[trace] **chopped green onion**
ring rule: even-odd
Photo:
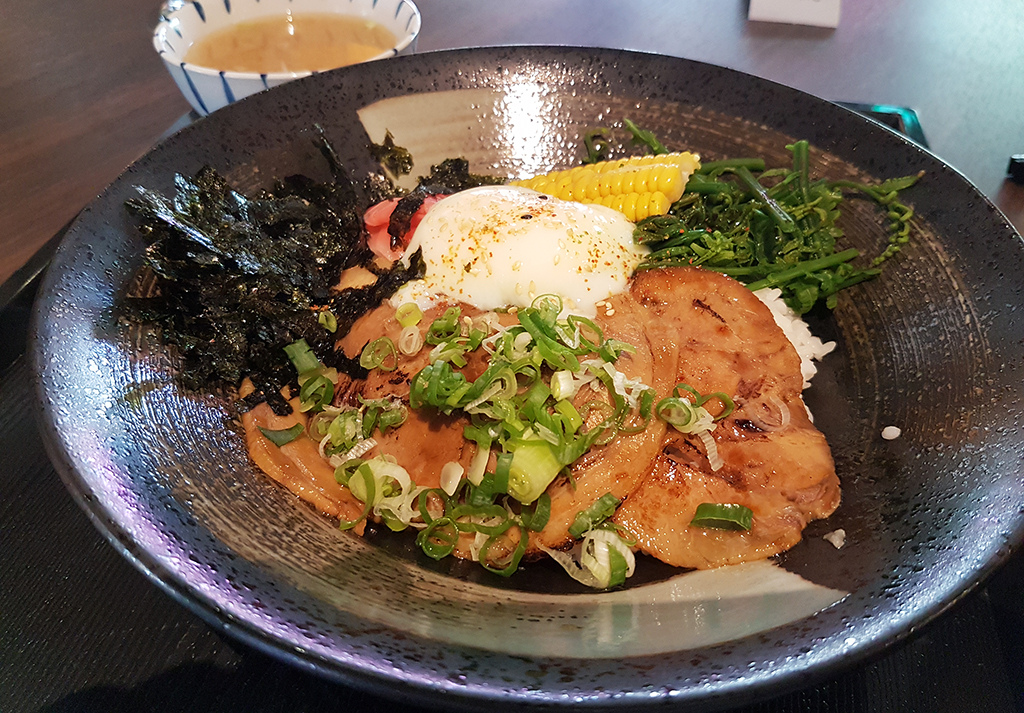
[[[508,493],[522,504],[531,504],[543,493],[565,465],[556,457],[551,444],[538,438],[517,439],[509,444],[513,456],[509,473]]]
[[[460,532],[479,532],[486,535],[493,536],[502,534],[512,526],[513,522],[508,512],[503,506],[494,504],[477,506],[469,504],[455,506],[451,511],[450,516],[455,522]]]
[[[493,478],[493,492],[498,493],[508,493],[509,491],[512,468],[514,461],[514,455],[510,453],[502,453],[497,456],[495,471]]]
[[[423,312],[416,303],[410,302],[402,304],[396,311],[395,318],[403,328],[418,325],[423,317]]]
[[[454,460],[445,464],[441,469],[440,480],[441,489],[450,496],[454,494],[458,488],[465,471],[462,465]]]
[[[658,416],[681,432],[686,433],[696,433],[713,430],[714,422],[726,418],[734,412],[735,404],[731,398],[723,392],[716,392],[702,396],[697,390],[685,383],[680,383],[674,387],[672,396],[662,399],[654,409]],[[718,400],[724,408],[717,416],[712,416],[703,405],[712,400]],[[688,392],[692,397],[681,395],[683,391]]]
[[[361,430],[359,412],[355,410],[346,410],[337,415],[328,426],[326,433],[330,438],[331,444],[336,448],[350,448],[355,445],[356,440],[361,436]]]
[[[569,529],[569,534],[574,538],[578,539],[613,515],[621,502],[621,500],[610,493],[606,493],[585,510],[578,513]]]
[[[433,321],[428,329],[425,341],[429,344],[436,345],[449,340],[460,335],[461,331],[460,319],[461,315],[461,310],[457,307],[452,307],[447,309],[442,317],[438,318]]]
[[[524,527],[519,526],[519,540],[515,548],[510,555],[504,568],[500,568],[500,563],[493,565],[488,562],[487,556],[492,546],[498,542],[499,538],[504,538],[505,533],[490,537],[480,550],[479,561],[484,568],[496,574],[507,577],[512,575],[518,568],[520,562],[526,550],[528,539],[528,535]]]
[[[628,542],[614,529],[596,529],[586,533],[582,541],[568,553],[550,549],[542,545],[538,545],[575,580],[587,586],[600,589],[605,589],[623,584],[628,577],[632,576],[635,568],[635,557]]]
[[[583,418],[570,400],[563,400],[556,401],[554,408],[557,412],[563,416],[568,427],[569,433],[576,433],[583,424]]]
[[[398,348],[401,353],[407,356],[411,356],[419,352],[423,345],[423,337],[418,327],[414,326],[409,326],[404,328],[399,337]]]
[[[306,379],[302,384],[299,395],[300,403],[300,411],[321,411],[325,405],[331,404],[334,394],[334,383],[327,377],[319,374]]]
[[[422,489],[417,496],[417,508],[423,522],[428,525],[436,519],[430,511],[431,500],[433,499],[440,504],[436,509],[443,514],[437,517],[444,517],[443,513],[447,511],[447,505],[449,501],[449,495],[440,488]]]
[[[635,560],[623,541],[614,531],[608,530],[590,531],[582,545],[580,556],[581,564],[593,574],[602,588],[608,588],[621,585],[632,573]]]
[[[712,416],[702,407],[692,404],[684,398],[678,397],[667,397],[659,402],[655,410],[659,417],[682,433],[694,433],[708,430],[714,425]]]
[[[753,514],[751,509],[739,504],[717,503],[701,503],[696,509],[695,514],[689,525],[697,527],[730,530],[740,530],[749,531],[751,527]]]
[[[433,519],[417,536],[416,543],[426,555],[436,560],[442,559],[452,553],[458,541],[459,531],[455,521],[448,516]]]
[[[532,302],[530,308],[537,311],[542,319],[547,323],[554,324],[563,308],[563,301],[561,297],[555,294],[548,293],[537,296]]]
[[[576,390],[573,373],[567,370],[560,370],[553,373],[551,379],[551,392],[555,399],[560,400],[570,399],[575,396]]]
[[[382,434],[387,432],[388,428],[396,428],[404,423],[408,417],[408,411],[404,404],[397,402],[381,411],[377,419],[377,428]]]
[[[312,351],[305,339],[300,339],[284,347],[284,350],[299,374],[317,370],[322,366],[317,356]]]
[[[283,429],[275,430],[258,427],[261,432],[266,438],[279,447],[293,441],[299,437],[304,429],[303,424],[297,424],[287,429]]]
[[[364,521],[373,508],[376,494],[375,490],[374,475],[368,464],[364,462],[359,465],[351,475],[348,481],[348,486],[353,495],[364,502],[364,509],[358,518],[352,521],[340,520],[339,527],[343,530],[351,529],[357,526],[360,522]]]
[[[618,548],[612,547],[608,547],[608,556],[609,560],[608,565],[608,581],[607,588],[618,586],[624,583],[627,577],[627,572],[629,568],[626,558]]]
[[[379,368],[385,371],[393,371],[397,366],[397,350],[393,341],[387,337],[381,337],[367,344],[360,356],[360,366],[367,369]]]
[[[355,472],[364,462],[361,458],[351,458],[335,468],[335,480],[340,485],[347,485],[352,476]]]
[[[544,529],[550,519],[551,507],[551,500],[549,495],[545,492],[536,500],[532,508],[528,507],[523,508],[520,516],[524,526],[531,531],[538,532]]]
[[[324,310],[318,314],[318,323],[331,333],[335,333],[338,325],[336,316],[330,310]]]

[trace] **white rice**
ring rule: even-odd
[[[771,311],[776,322],[794,346],[801,360],[801,370],[804,382],[803,386],[804,390],[810,385],[810,381],[817,371],[814,361],[819,360],[836,348],[836,342],[824,342],[812,334],[806,322],[785,303],[781,297],[781,290],[774,288],[764,288],[753,292]]]

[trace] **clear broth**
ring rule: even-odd
[[[366,61],[395,46],[397,42],[395,35],[380,24],[362,17],[323,13],[289,14],[285,16],[275,16],[239,23],[215,32],[193,44],[186,53],[185,61],[192,64],[227,71],[263,73],[319,71]]]

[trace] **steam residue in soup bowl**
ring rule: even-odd
[[[336,0],[240,0],[230,3],[177,2],[167,4],[154,33],[154,46],[186,99],[198,113],[204,115],[246,96],[296,78],[342,66],[414,52],[420,26],[420,12],[410,0],[353,0],[343,3]]]

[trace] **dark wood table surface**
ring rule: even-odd
[[[780,82],[832,100],[908,106],[918,111],[932,151],[965,174],[1024,232],[1024,188],[1004,179],[1010,155],[1024,152],[1024,4],[1019,0],[845,0],[837,30],[748,22],[746,0],[417,0],[424,16],[419,51],[478,45],[521,44],[587,45],[649,51],[715,63]],[[190,110],[151,47],[150,35],[159,10],[156,0],[0,0],[0,284],[17,271],[77,212]],[[77,601],[93,576],[58,558],[61,550],[90,535],[88,524],[55,482],[8,483],[16,498],[0,508],[0,558],[36,535],[20,536],[11,529],[24,520],[17,497],[37,487],[51,517],[67,522],[53,531],[53,562],[41,560],[50,575],[49,594],[68,608],[62,612],[45,611],[35,600],[18,604],[34,618],[17,631],[36,632],[19,643],[8,612],[0,611],[0,639],[16,647],[0,651],[0,663],[13,664],[14,656],[30,656],[41,675],[63,676],[63,680],[39,680],[22,692],[26,711],[66,692],[91,690],[46,710],[165,710],[193,685],[196,700],[224,691],[223,706],[204,710],[232,710],[230,696],[278,700],[265,688],[252,689],[253,681],[278,681],[281,686],[304,686],[303,705],[287,710],[323,710],[320,701],[337,698],[337,691],[286,675],[250,654],[235,654],[182,610],[178,611],[110,551],[109,577],[132,582],[123,631],[116,620],[99,626],[94,603]],[[904,663],[924,660],[939,645],[972,667],[992,653],[986,642],[970,639],[975,609],[967,609],[966,627],[919,638],[898,654]],[[955,701],[960,680],[919,668],[928,685],[921,710],[967,710]],[[131,666],[145,657],[146,643],[160,639],[188,674],[182,678],[154,674],[162,669]],[[73,637],[91,635],[87,648],[112,660],[102,674],[90,674],[63,653]],[[901,700],[907,679],[880,678],[891,664],[883,662],[856,675],[888,691],[886,700]],[[15,465],[42,475],[38,444],[23,453],[10,435]],[[96,682],[138,679],[147,683],[97,699]],[[18,404],[29,398],[22,375],[0,384],[0,390]],[[811,710],[812,693],[770,710]],[[831,683],[832,699],[853,699],[842,681]],[[132,616],[150,623],[152,630],[139,629]],[[0,589],[13,573],[0,570]],[[849,710],[883,710],[850,703]],[[125,700],[151,702],[124,709]],[[202,660],[199,679],[190,668]],[[824,703],[813,710],[840,710]],[[31,418],[19,411],[15,423]],[[97,536],[91,548],[105,548]]]

